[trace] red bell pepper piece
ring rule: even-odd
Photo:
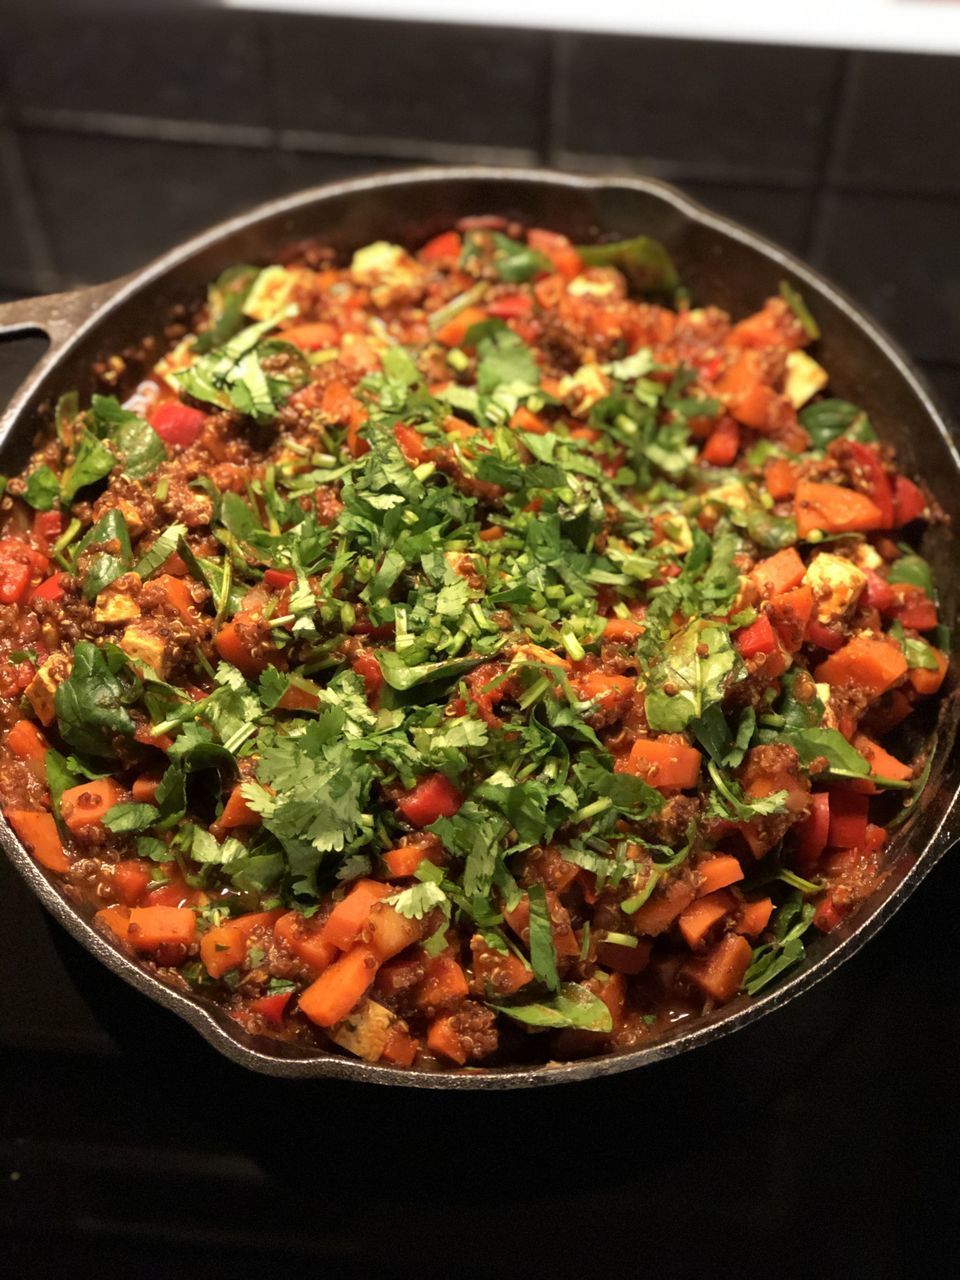
[[[505,296],[487,303],[486,308],[487,312],[490,316],[506,320],[528,317],[532,312],[532,296],[524,293]]]
[[[881,512],[883,519],[882,528],[891,528],[895,527],[894,488],[876,446],[852,440],[848,446],[858,466],[863,472],[867,481],[867,491],[871,499]]]
[[[287,1005],[293,994],[292,988],[291,990],[270,995],[261,996],[250,1001],[248,1007],[251,1012],[259,1015],[268,1023],[272,1025],[280,1025]]]
[[[207,415],[196,409],[176,401],[170,400],[162,403],[154,410],[149,419],[150,424],[165,444],[185,447],[193,443],[201,433],[207,421]]]
[[[896,523],[898,527],[906,524],[924,515],[927,507],[926,498],[922,491],[913,481],[902,475],[897,475],[894,480],[894,504]]]
[[[58,511],[48,511],[44,512],[37,512],[34,517],[32,531],[33,540],[44,555],[49,555],[51,545],[59,537],[63,530],[63,514]]]
[[[36,586],[30,594],[30,601],[43,600],[50,600],[54,601],[62,598],[65,593],[61,581],[61,573],[56,573]]]
[[[830,823],[830,794],[826,791],[813,793],[810,798],[811,806],[809,814],[793,828],[792,840],[796,854],[796,861],[799,869],[807,871],[813,870],[827,845]]]
[[[865,571],[867,580],[864,597],[865,603],[881,613],[886,613],[894,603],[894,593],[888,581],[876,572],[869,569]]]
[[[770,621],[766,614],[761,614],[754,623],[737,633],[735,637],[735,643],[742,657],[746,660],[753,658],[761,654],[769,654],[775,652],[778,646],[776,634]]]
[[[281,590],[293,584],[296,580],[296,574],[294,570],[271,569],[267,569],[264,574],[264,581],[265,585],[273,589]]]
[[[432,823],[441,817],[452,817],[457,813],[463,802],[460,792],[443,774],[435,773],[425,778],[409,792],[397,801],[397,807],[401,814],[414,826],[422,828]]]
[[[843,636],[817,620],[813,618],[808,624],[805,635],[806,641],[829,652],[834,652],[840,649],[844,642]]]
[[[703,448],[701,456],[704,461],[714,466],[725,467],[732,465],[736,458],[740,443],[740,428],[732,417],[724,417],[714,429]]]
[[[857,792],[835,789],[830,793],[828,845],[833,848],[850,849],[862,846],[866,839],[869,804],[869,796]]]
[[[352,668],[363,679],[368,702],[372,702],[378,695],[383,683],[383,675],[379,664],[375,656],[368,652],[358,653],[352,663]]]

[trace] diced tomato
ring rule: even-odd
[[[155,409],[148,420],[150,424],[166,445],[185,447],[195,442],[201,433],[207,421],[207,415],[199,410],[183,404],[176,400],[166,400]]]
[[[397,801],[397,807],[401,814],[414,826],[421,828],[427,826],[441,817],[452,817],[459,809],[463,802],[460,792],[445,776],[439,773],[435,773],[425,778],[412,790]]]
[[[113,886],[121,902],[128,906],[136,906],[145,893],[150,882],[150,864],[140,859],[127,859],[116,863],[113,869]]]
[[[881,512],[883,528],[893,528],[895,523],[894,508],[894,491],[890,478],[879,454],[877,446],[857,441],[849,441],[848,446],[854,459],[866,478],[868,495]]]
[[[37,573],[45,572],[49,567],[48,558],[32,548],[23,539],[12,537],[0,538],[0,604],[23,603],[27,598],[31,581]]]
[[[870,607],[875,609],[881,613],[887,613],[894,604],[894,593],[888,581],[874,570],[865,570],[867,580],[864,595],[864,601]]]
[[[487,312],[490,316],[506,320],[527,317],[532,313],[533,305],[531,294],[519,293],[511,295],[504,296],[487,303]]]
[[[45,512],[37,512],[34,517],[32,529],[32,534],[34,541],[43,554],[49,555],[52,543],[58,538],[63,531],[64,522],[62,513],[58,511],[49,511]]]

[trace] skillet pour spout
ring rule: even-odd
[[[2,471],[17,472],[32,449],[37,418],[65,390],[94,391],[93,362],[159,333],[172,305],[200,298],[209,280],[236,261],[269,262],[286,242],[318,236],[342,254],[377,239],[419,244],[465,215],[495,214],[562,231],[577,242],[648,234],[665,244],[694,298],[706,299],[735,314],[748,314],[785,279],[801,288],[823,331],[817,351],[831,373],[832,393],[864,407],[882,440],[894,445],[905,471],[922,475],[951,522],[960,519],[960,457],[943,416],[916,372],[891,339],[823,277],[769,241],[697,205],[669,185],[649,179],[580,177],[545,171],[490,168],[439,168],[373,176],[305,191],[237,216],[172,250],[131,276],[92,288],[0,306],[0,334],[46,332],[51,346],[0,418]],[[877,891],[835,930],[811,944],[803,966],[762,998],[743,998],[684,1023],[650,1046],[569,1063],[434,1073],[407,1071],[245,1034],[219,1007],[166,985],[105,940],[27,853],[4,822],[0,827],[0,845],[31,889],[53,915],[84,947],[127,982],[185,1020],[229,1059],[259,1072],[293,1078],[332,1077],[411,1087],[460,1090],[509,1089],[570,1082],[623,1072],[694,1049],[740,1030],[802,995],[835,970],[887,922],[960,835],[960,755],[956,747],[957,699],[952,694],[942,701],[937,754],[928,785],[909,820],[888,845],[889,872]],[[943,617],[955,620],[960,579],[948,524],[930,528],[922,548],[941,584]]]

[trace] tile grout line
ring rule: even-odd
[[[856,93],[861,65],[858,55],[846,51],[843,55],[842,71],[835,86],[831,105],[834,124],[824,141],[818,164],[818,172],[805,247],[805,257],[814,265],[820,265],[825,248],[827,214],[833,192],[847,188],[836,186],[835,179],[838,171],[837,160],[844,142]]]
[[[32,280],[32,289],[38,292],[51,292],[57,290],[61,283],[57,269],[53,245],[42,217],[23,157],[18,131],[11,126],[0,126],[0,170],[4,173],[13,196],[14,218],[26,245],[27,265],[27,278]]]

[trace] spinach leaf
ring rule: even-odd
[[[226,269],[208,289],[209,327],[199,335],[193,345],[193,351],[198,355],[203,355],[222,345],[235,335],[243,327],[244,315],[243,308],[252,286],[260,272],[259,268],[247,265],[236,265]]]
[[[631,239],[605,244],[578,245],[577,251],[586,266],[614,266],[624,274],[632,287],[641,292],[670,292],[678,286],[679,278],[674,262],[662,244],[653,238],[641,235]]]
[[[779,740],[786,742],[794,747],[803,765],[808,766],[815,760],[822,758],[827,759],[829,775],[839,777],[863,777],[871,772],[869,762],[853,748],[838,730],[830,728],[807,728],[781,734]]]
[[[55,707],[61,734],[66,742],[79,751],[95,756],[114,756],[113,736],[117,735],[132,736],[136,727],[125,706],[136,699],[142,686],[136,678],[131,676],[125,655],[116,645],[108,644],[100,648],[88,641],[81,641],[75,646],[71,676],[59,686],[55,695]]]
[[[609,1010],[604,1002],[581,984],[569,983],[560,983],[555,994],[550,998],[524,1004],[499,1004],[490,1002],[491,1007],[517,1021],[536,1028],[571,1028],[600,1033],[609,1033],[612,1029],[612,1018]]]
[[[933,647],[922,638],[909,638],[906,633],[901,623],[897,622],[890,627],[889,635],[900,645],[908,664],[911,669],[939,670],[939,665]]]
[[[60,496],[60,481],[56,474],[49,466],[42,465],[30,473],[23,496],[28,505],[39,511],[49,511],[58,503]]]
[[[833,440],[844,434],[863,442],[875,440],[876,436],[867,416],[858,406],[840,399],[828,398],[809,405],[800,412],[798,416],[800,422],[809,433],[814,449],[824,449]]]
[[[655,732],[682,732],[693,719],[700,718],[709,705],[720,701],[727,681],[738,661],[727,631],[719,626],[705,625],[695,621],[668,642],[664,655],[651,674],[645,705],[648,724]]]
[[[557,991],[559,983],[556,952],[553,937],[551,921],[543,883],[536,883],[531,885],[528,891],[529,913],[529,947],[532,967],[535,975],[551,991]]]
[[[144,580],[151,576],[168,558],[177,548],[179,542],[187,533],[186,525],[175,524],[170,526],[159,535],[145,555],[140,559],[135,567],[135,572]]]
[[[88,565],[85,573],[83,590],[85,599],[92,600],[106,587],[130,568],[132,556],[131,540],[125,518],[119,510],[114,508],[106,512],[87,533],[78,545],[74,553],[74,564],[82,553],[92,546],[114,543],[118,544],[118,553],[103,551],[95,555]]]
[[[751,964],[744,977],[744,988],[748,994],[755,995],[781,974],[801,961],[804,954],[803,935],[811,925],[816,909],[813,903],[805,902],[800,892],[796,892],[779,908],[773,927],[774,940],[770,943],[760,945],[754,949]]]
[[[902,583],[916,586],[922,589],[929,598],[934,599],[935,591],[933,576],[929,563],[921,556],[912,552],[898,558],[889,569],[887,577],[890,583]]]
[[[51,808],[59,829],[63,835],[67,830],[61,814],[61,798],[64,791],[78,783],[79,779],[78,774],[73,771],[64,756],[53,748],[48,748],[45,754],[45,764],[47,780],[51,795]]]
[[[117,459],[102,441],[87,428],[81,428],[77,434],[73,451],[73,460],[64,471],[61,478],[61,502],[65,505],[70,505],[79,491],[105,478],[117,464]]]

